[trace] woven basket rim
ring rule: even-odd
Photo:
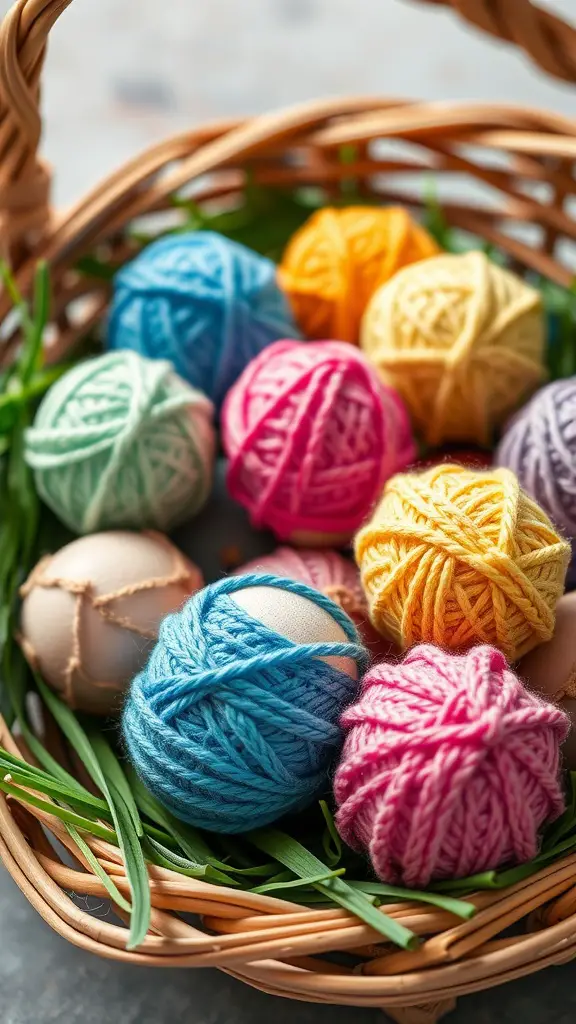
[[[576,119],[512,104],[430,102],[378,97],[331,98],[256,117],[215,121],[153,145],[113,173],[65,212],[54,212],[49,203],[49,171],[36,155],[40,137],[39,82],[47,31],[71,0],[19,0],[0,29],[0,193],[0,244],[10,257],[20,288],[29,291],[37,259],[48,260],[54,284],[55,341],[50,356],[59,359],[104,312],[109,292],[104,284],[83,278],[73,269],[77,258],[104,245],[120,263],[131,255],[125,228],[136,219],[170,209],[170,195],[196,181],[201,202],[228,201],[243,193],[247,167],[256,180],[277,188],[309,182],[321,184],[329,196],[345,175],[356,176],[367,196],[386,201],[403,201],[394,190],[394,173],[471,176],[499,199],[478,208],[471,200],[442,204],[449,222],[507,250],[514,262],[568,287],[574,276],[563,257],[563,246],[576,243],[576,218],[565,200],[575,194]],[[390,1008],[420,1006],[416,1020],[435,1020],[455,996],[498,984],[576,956],[576,855],[567,857],[505,892],[478,894],[478,915],[464,923],[428,906],[405,904],[386,909],[425,937],[417,954],[391,952],[378,944],[380,937],[342,910],[307,910],[272,897],[243,893],[194,881],[164,869],[149,868],[153,895],[153,932],[138,951],[125,950],[126,929],[92,919],[68,899],[70,888],[100,895],[103,887],[56,818],[0,796],[0,858],[35,909],[54,930],[79,947],[122,962],[159,966],[215,966],[261,990],[299,1000]],[[550,14],[522,0],[531,17],[532,37],[518,40],[519,28],[509,23],[514,2],[497,0],[493,25],[480,27],[516,42],[542,61],[550,61]],[[576,31],[567,27],[554,59],[563,75],[576,79]],[[121,887],[127,885],[118,852],[101,840],[89,839],[91,849]],[[318,959],[323,952],[360,949],[361,970],[353,972]],[[541,249],[507,232],[521,222],[532,222],[541,232]],[[31,760],[29,753],[0,719],[0,743],[10,751]],[[42,826],[67,846],[79,867],[70,870],[48,842]],[[375,139],[394,140],[412,148],[404,156],[379,155]],[[522,918],[530,922],[530,932],[512,939],[497,938],[504,927]],[[485,6],[476,0],[454,0],[464,16],[477,23]],[[203,915],[207,932],[192,927],[176,915],[183,909]],[[344,168],[337,158],[342,145],[355,145],[354,159]],[[8,360],[18,338],[8,330],[2,357]],[[6,323],[8,297],[0,294],[0,320]],[[417,186],[409,201],[416,209],[422,199]],[[85,301],[80,319],[72,312],[79,297]],[[501,167],[490,162],[494,153],[502,159]]]

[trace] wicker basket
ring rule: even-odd
[[[49,207],[49,171],[36,155],[40,137],[39,82],[48,31],[72,0],[18,0],[0,29],[0,246],[10,259],[24,291],[30,285],[37,259],[49,261],[55,294],[50,356],[56,359],[103,314],[108,298],[106,284],[79,275],[73,268],[79,257],[105,247],[107,257],[121,264],[131,254],[125,228],[133,221],[169,208],[172,195],[194,181],[197,201],[232,200],[241,193],[248,176],[273,187],[316,182],[330,191],[351,174],[367,196],[407,202],[391,185],[392,174],[468,175],[482,186],[474,203],[443,204],[448,221],[506,250],[518,267],[532,269],[567,287],[574,275],[560,259],[564,244],[576,239],[576,224],[565,202],[575,193],[576,121],[518,107],[407,102],[369,98],[320,101],[252,120],[213,123],[156,145],[119,170],[64,215]],[[305,909],[280,900],[199,882],[155,866],[149,869],[153,911],[151,931],[138,951],[126,951],[126,929],[90,916],[71,901],[68,892],[102,896],[106,892],[57,818],[0,796],[0,858],[20,888],[45,921],[70,942],[104,957],[149,966],[215,966],[265,992],[305,1001],[383,1007],[397,1022],[435,1021],[452,1007],[456,996],[493,986],[576,956],[576,856],[570,856],[509,889],[476,895],[477,915],[465,924],[443,911],[411,902],[385,907],[389,913],[425,939],[417,952],[401,952],[379,944],[381,936],[343,910]],[[549,74],[576,81],[576,30],[526,0],[451,0],[452,6],[483,30],[523,47]],[[118,850],[98,839],[88,839],[93,852],[125,893],[127,884]],[[361,966],[353,970],[323,960],[320,954],[353,950]],[[68,847],[78,868],[67,867],[46,838],[44,828]],[[11,752],[30,757],[0,718],[0,743]],[[16,339],[9,328],[7,296],[0,296],[6,360]],[[389,158],[375,140],[401,140],[410,144]],[[354,162],[344,164],[338,156],[342,144],[354,144]],[[183,921],[181,911],[201,916],[205,932]],[[522,919],[527,927],[514,937],[500,937],[504,930]],[[526,241],[517,230],[526,221],[539,236]],[[418,207],[420,189],[407,200]]]

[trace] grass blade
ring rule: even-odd
[[[136,834],[141,838],[144,834],[143,827],[138,809],[129,785],[119,762],[102,733],[92,730],[88,735],[89,742],[96,756],[103,774],[110,786],[114,788],[122,798],[130,814]]]
[[[251,891],[257,894],[264,894],[268,892],[286,889],[299,888],[305,889],[318,883],[325,882],[332,878],[338,877],[344,874],[345,868],[340,868],[321,874],[302,879],[298,878],[286,880],[275,881],[273,880],[260,886],[254,887]]]
[[[71,837],[83,854],[95,875],[99,878],[106,889],[111,900],[118,906],[127,913],[130,914],[132,909],[130,904],[121,893],[112,879],[103,868],[88,845],[76,829],[71,825],[67,824],[66,827]]]
[[[342,843],[336,828],[333,815],[325,800],[320,800],[319,805],[326,824],[322,839],[323,848],[328,862],[331,867],[335,867],[341,861],[342,855]]]
[[[332,877],[323,882],[314,883],[314,887],[330,899],[347,909],[371,927],[402,948],[407,949],[416,948],[419,943],[418,937],[403,926],[374,907],[364,894],[352,888],[341,877]],[[322,873],[326,876],[330,876],[330,869],[295,840],[283,833],[274,829],[262,829],[248,833],[246,837],[260,850],[273,857],[297,876],[303,878]]]
[[[438,893],[410,890],[379,882],[363,882],[349,881],[348,884],[353,888],[371,895],[389,897],[401,901],[416,901],[432,905],[456,915],[466,920],[472,918],[477,912],[476,907],[471,903]]]
[[[94,782],[105,798],[109,808],[123,858],[132,898],[132,910],[130,920],[130,931],[127,949],[134,949],[141,945],[149,929],[151,914],[151,900],[148,876],[139,836],[135,827],[131,810],[116,786],[109,786],[96,754],[91,745],[87,735],[71,710],[36,676],[39,692],[62,731],[81,759]]]
[[[41,799],[32,794],[29,790],[17,787],[4,779],[0,781],[0,790],[9,795],[46,813],[58,818],[65,823],[70,824],[79,829],[118,846],[118,839],[116,833],[95,821],[86,818],[69,809]]]
[[[157,824],[164,828],[169,835],[174,839],[190,861],[199,865],[207,865],[213,857],[212,851],[198,831],[192,827],[180,822],[171,815],[143,785],[132,768],[128,765],[126,772],[132,795],[141,812]]]

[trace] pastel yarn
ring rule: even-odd
[[[272,574],[300,581],[319,591],[332,600],[350,616],[372,658],[393,657],[398,653],[393,644],[387,641],[376,632],[369,621],[367,601],[361,586],[358,570],[350,560],[338,552],[330,549],[295,549],[282,545],[271,553],[255,559],[235,570],[233,575],[257,574]]]
[[[545,327],[540,294],[514,274],[493,263],[480,251],[459,255],[443,254],[402,270],[372,297],[362,321],[361,346],[387,382],[396,388],[406,402],[415,427],[431,446],[452,440],[489,444],[495,429],[545,377],[543,362]]]
[[[536,499],[557,526],[570,538],[576,538],[576,376],[568,379],[554,381],[536,393],[527,405],[517,413],[505,432],[496,453],[496,463],[515,471],[524,490]]]
[[[161,627],[159,640],[145,669],[134,680],[124,711],[123,727],[128,753],[142,781],[172,813],[183,820],[215,832],[236,833],[268,824],[286,813],[306,806],[326,786],[328,768],[338,752],[343,738],[337,722],[343,707],[355,697],[357,680],[325,659],[339,658],[363,671],[367,659],[350,618],[332,601],[303,584],[271,575],[249,575],[222,579],[196,594],[179,613],[166,618]],[[333,635],[343,635],[347,642],[295,643],[246,612],[237,600],[251,588],[277,588],[283,601],[295,595],[328,617]]]
[[[268,347],[248,366],[229,393],[222,411],[223,444],[229,459],[227,482],[231,496],[248,509],[254,526],[270,528],[278,538],[308,545],[345,545],[369,513],[380,493],[383,483],[392,473],[410,463],[416,452],[405,408],[395,392],[381,384],[369,363],[355,348],[340,342],[319,342],[303,345],[293,341],[280,341]]]
[[[478,472],[451,465],[441,465],[424,472],[399,475],[390,480],[370,522],[357,534],[355,551],[374,626],[404,649],[420,641],[429,641],[445,648],[460,650],[481,642],[495,645],[512,661],[553,635],[556,604],[562,593],[571,548],[557,533],[543,510],[520,489],[516,475],[505,469]]]
[[[38,494],[60,519],[75,532],[86,533],[115,528],[157,528],[164,531],[195,514],[203,504],[211,487],[215,443],[212,402],[176,375],[168,361],[150,360],[130,351],[105,354],[77,365],[56,382],[42,401],[32,427],[26,432],[25,459],[33,470]]]
[[[289,298],[297,321],[305,336],[309,338],[333,337],[358,344],[361,318],[368,302],[375,290],[401,267],[436,254],[439,248],[429,234],[411,218],[405,209],[397,207],[379,208],[367,206],[350,206],[342,209],[325,208],[315,212],[289,242],[279,269],[279,281]]]
[[[116,275],[108,328],[109,349],[130,349],[149,357],[170,359],[181,376],[208,395],[219,408],[227,391],[251,358],[273,341],[285,336],[296,337],[297,333],[286,299],[276,284],[276,267],[271,261],[213,231],[169,234],[148,246]]]
[[[560,709],[528,692],[507,665],[501,652],[483,645],[460,657],[424,644],[410,652],[399,666],[382,664],[367,673],[358,702],[344,712],[341,722],[348,731],[341,761],[335,776],[334,792],[339,809],[335,820],[343,840],[355,848],[368,851],[377,876],[389,882],[422,889],[433,879],[467,877],[486,870],[525,862],[537,855],[539,830],[546,821],[558,817],[565,808],[559,772],[559,746],[569,730],[567,717]]]

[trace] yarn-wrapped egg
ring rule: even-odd
[[[348,731],[334,786],[338,811],[335,824],[347,844],[368,851],[375,871],[385,881],[422,889],[433,879],[466,877],[490,869],[530,861],[538,851],[539,831],[544,823],[559,816],[565,808],[559,770],[559,747],[568,730],[568,721],[562,710],[530,693],[508,667],[502,653],[488,646],[480,646],[463,655],[450,654],[428,644],[411,650],[400,665],[378,665],[365,676],[359,701],[344,712],[341,722]]]
[[[266,348],[246,369],[228,395],[222,411],[223,446],[229,458],[228,487],[232,496],[249,510],[253,525],[270,527],[279,539],[309,546],[346,544],[371,510],[387,477],[413,460],[415,449],[405,408],[395,392],[381,384],[365,357],[352,346],[338,342],[319,342],[303,345],[286,339]]]
[[[21,644],[29,661],[45,680],[74,709],[99,715],[120,711],[123,693],[134,676],[144,665],[156,640],[161,619],[182,606],[188,597],[203,585],[199,570],[190,562],[161,534],[111,531],[80,538],[39,562],[22,589]]]
[[[26,432],[25,459],[33,470],[38,494],[60,519],[76,533],[90,533],[101,529],[154,527],[165,530],[193,516],[202,506],[211,488],[215,443],[212,402],[175,374],[169,361],[146,359],[131,351],[107,353],[76,365],[55,383],[42,401],[32,427]]]
[[[555,606],[562,593],[570,552],[569,545],[557,533],[543,510],[520,489],[516,476],[510,470],[475,471],[452,465],[441,465],[421,473],[399,474],[387,483],[382,499],[370,522],[356,536],[355,551],[374,626],[404,649],[423,639],[449,649],[465,649],[476,643],[489,643],[501,649],[511,662],[553,635]]]
[[[125,707],[122,725],[128,753],[143,783],[178,818],[214,832],[235,833],[266,825],[286,813],[306,806],[327,786],[328,770],[340,748],[342,736],[338,721],[342,709],[355,697],[358,676],[366,666],[366,655],[351,620],[334,602],[302,583],[269,575],[250,575],[224,578],[195,595],[177,615],[168,616],[161,625],[159,640],[145,669],[134,680]]]
[[[339,209],[327,207],[315,212],[289,242],[279,269],[279,282],[288,296],[298,324],[306,337],[316,339],[331,337],[357,344],[362,315],[374,291],[400,268],[438,253],[439,248],[427,231],[413,220],[405,209],[397,207],[380,208],[367,206],[351,206]]]
[[[525,407],[519,411],[508,426],[498,447],[495,460],[497,464],[513,470],[525,491],[536,499],[557,526],[570,538],[576,538],[576,376],[568,379],[554,381],[536,393]]]
[[[279,338],[298,335],[286,298],[276,283],[276,267],[271,261],[213,231],[169,234],[148,246],[116,274],[108,327],[108,346],[112,349],[130,349],[149,357],[170,359],[181,376],[208,395],[218,409],[227,391],[249,361],[266,346]]]
[[[557,703],[568,714],[573,728],[563,746],[563,755],[566,766],[572,770],[576,770],[576,671],[576,593],[569,593],[561,597],[556,607],[556,619],[554,633],[551,639],[530,651],[519,663],[517,667],[518,674],[528,688]]]
[[[362,322],[361,345],[387,382],[396,388],[406,402],[415,427],[431,446],[447,441],[470,441],[489,445],[495,428],[545,376],[543,362],[545,326],[540,293],[514,274],[492,262],[480,251],[459,255],[442,254],[399,271],[390,282],[378,289],[369,303]]]
[[[360,581],[358,570],[350,560],[338,552],[330,549],[298,549],[282,546],[271,553],[263,555],[235,570],[234,575],[269,573],[300,581],[328,596],[348,614],[356,626],[365,645],[373,659],[396,657],[398,652],[394,645],[378,634],[369,621],[367,602]]]

